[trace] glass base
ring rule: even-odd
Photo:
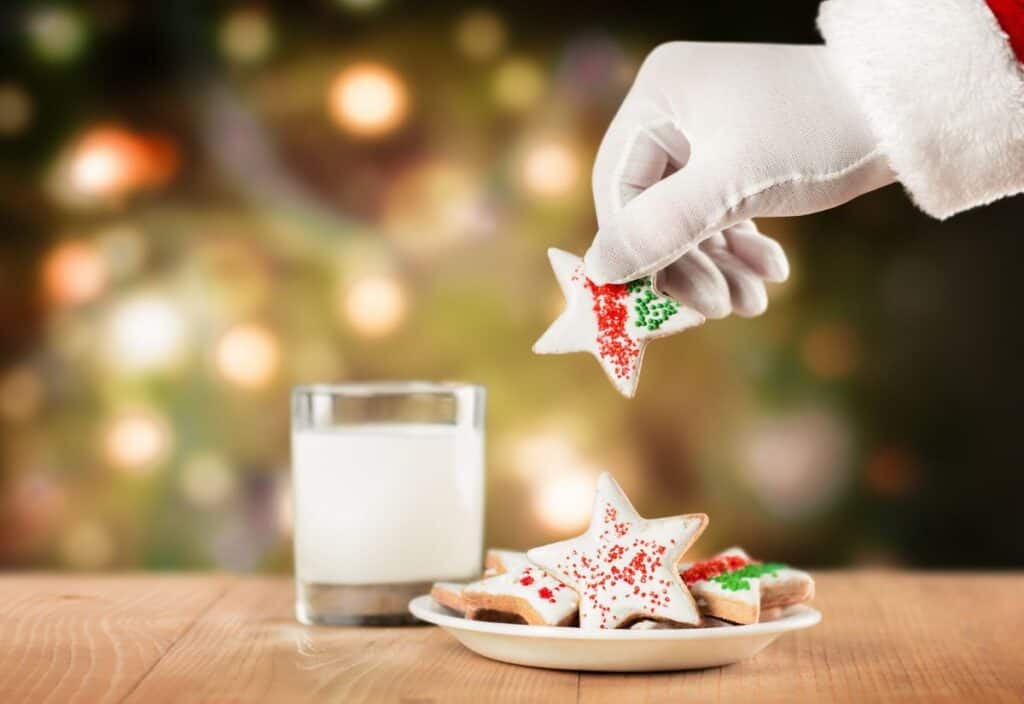
[[[432,582],[371,585],[344,585],[316,583],[297,581],[295,613],[298,621],[307,625],[327,625],[336,626],[349,625],[382,626],[410,625],[421,623],[408,612],[408,602],[415,597],[430,592]]]

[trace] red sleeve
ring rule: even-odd
[[[1024,0],[986,0],[987,4],[1001,26],[1008,36],[1010,44],[1018,60],[1024,64]]]

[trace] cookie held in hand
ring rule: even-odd
[[[532,347],[537,354],[557,354],[586,351],[596,357],[617,390],[628,398],[635,394],[645,349],[648,342],[702,324],[705,320],[702,315],[655,291],[650,276],[623,284],[596,285],[587,278],[580,258],[562,250],[550,249],[548,253],[551,265],[566,300],[566,308]]]

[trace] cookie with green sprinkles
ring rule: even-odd
[[[565,310],[534,345],[533,350],[539,354],[559,354],[573,352],[587,352],[596,357],[617,391],[631,398],[635,393],[645,349],[648,342],[702,324],[705,319],[700,313],[654,291],[651,276],[620,284],[596,285],[584,274],[582,260],[573,254],[552,248],[548,253],[551,265],[566,300]]]
[[[778,609],[812,599],[814,594],[814,583],[809,574],[777,562],[760,562],[754,560],[741,548],[731,548],[709,559],[683,566],[680,573],[704,614],[739,624],[756,623],[765,611]]]

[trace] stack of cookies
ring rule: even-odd
[[[583,629],[633,628],[638,629],[722,626],[754,623],[778,617],[784,607],[812,599],[815,585],[808,573],[777,563],[756,561],[739,548],[732,548],[700,562],[683,563],[684,554],[706,528],[709,519],[702,513],[650,520],[640,517],[613,478],[607,473],[600,476],[591,524],[587,532],[576,538],[522,552],[494,549],[487,551],[483,579],[467,584],[444,582],[435,583],[431,595],[437,603],[470,619],[547,626],[578,626]]]

